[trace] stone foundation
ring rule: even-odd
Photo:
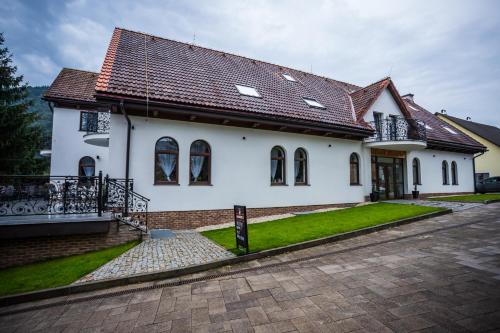
[[[139,231],[134,229],[130,231],[130,227],[113,221],[108,232],[109,233],[82,235],[77,235],[59,236],[28,238],[0,240],[0,268],[3,268],[20,265],[46,260],[48,259],[73,255],[104,249],[125,243],[134,240],[140,239],[141,235]]]
[[[152,229],[193,229],[204,226],[226,223],[234,221],[234,213],[233,209],[222,209],[218,210],[205,210],[183,211],[174,211],[152,212],[148,213],[148,227]],[[355,205],[355,203],[347,203],[343,204],[333,204],[319,205],[297,206],[281,207],[259,208],[247,208],[247,218],[251,218],[289,213],[309,211],[326,208],[343,207],[349,207]]]

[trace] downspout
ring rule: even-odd
[[[480,153],[478,154],[480,155],[473,156],[473,174],[474,188],[474,192],[476,195],[477,191],[477,187],[475,173],[476,173],[475,166],[475,159],[478,157],[482,156],[487,150]]]
[[[121,112],[124,116],[127,121],[127,137],[126,150],[125,173],[125,205],[123,215],[125,217],[129,216],[128,215],[129,205],[128,206],[129,200],[129,179],[130,145],[131,123],[131,122],[129,117],[125,110],[123,100],[121,100],[120,103],[120,108]]]

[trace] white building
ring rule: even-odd
[[[362,202],[371,199],[410,198],[416,184],[420,195],[473,192],[473,155],[485,149],[482,145],[458,131],[415,103],[411,94],[401,98],[390,78],[362,87],[275,65],[213,50],[116,28],[100,73],[63,69],[45,95],[45,99],[53,103],[54,114],[51,171],[53,175],[94,175],[100,171],[114,178],[132,178],[135,192],[150,198],[150,222],[153,227],[188,228],[233,220],[232,207],[236,204],[247,205],[249,217]]]

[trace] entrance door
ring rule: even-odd
[[[376,171],[374,180],[372,177],[372,182],[376,185],[376,189],[379,194],[379,198],[383,200],[392,199],[398,199],[403,197],[404,191],[403,159],[396,158],[374,157],[372,160],[372,166],[374,166]]]
[[[394,198],[394,172],[392,164],[381,163],[377,165],[378,171],[378,183],[377,185],[379,193],[381,199],[390,199]]]

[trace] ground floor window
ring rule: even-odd
[[[285,168],[286,162],[284,149],[276,145],[271,151],[271,185],[286,185],[286,177]]]
[[[442,161],[442,179],[443,185],[449,185],[448,165],[448,162],[446,161]]]
[[[421,185],[421,179],[420,166],[420,162],[418,158],[414,158],[412,162],[413,183],[413,185]]]
[[[169,137],[161,137],[157,142],[155,146],[155,159],[154,180],[155,184],[178,184],[178,162],[179,150],[177,142],[173,138]]]
[[[95,161],[92,157],[86,156],[81,158],[79,162],[78,173],[80,177],[91,177],[95,176]]]
[[[358,185],[360,184],[359,175],[359,158],[357,154],[353,152],[350,156],[350,184],[353,185]]]
[[[307,172],[307,155],[304,149],[300,148],[298,148],[295,152],[294,160],[295,182],[296,185],[306,185],[308,180],[307,177],[308,177]]]
[[[207,142],[201,140],[197,140],[192,143],[190,150],[190,185],[206,185],[210,184],[211,151],[210,147]]]
[[[457,163],[454,161],[452,161],[451,166],[451,171],[452,185],[458,185],[458,176]]]

